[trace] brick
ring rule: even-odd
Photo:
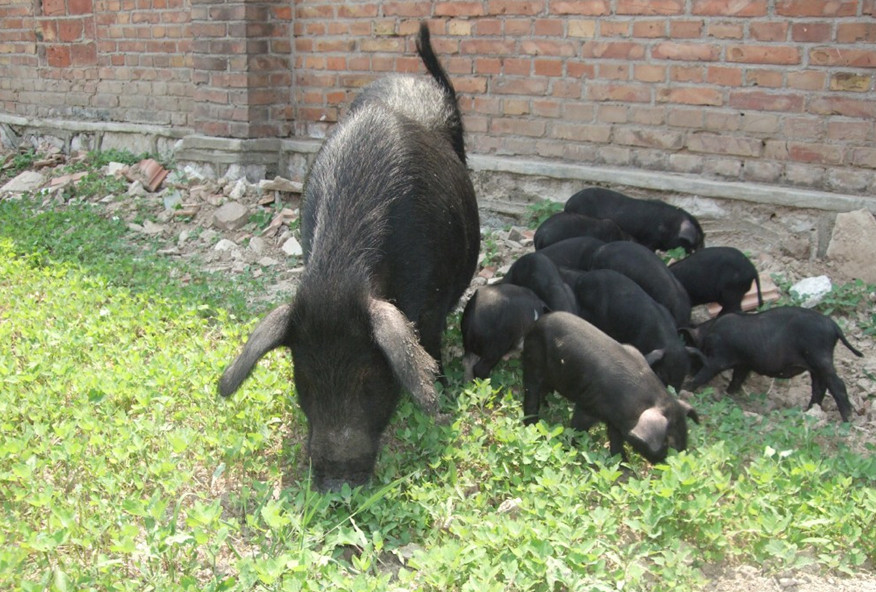
[[[570,20],[568,23],[568,35],[571,37],[575,37],[590,38],[594,37],[596,28],[596,20]]]
[[[639,103],[647,103],[651,101],[651,92],[648,87],[639,85],[609,84],[601,84],[591,83],[586,86],[586,94],[589,99],[595,101],[613,101]]]
[[[533,31],[536,36],[561,37],[564,35],[564,23],[562,20],[551,18],[543,18],[539,19],[536,19],[533,25]]]
[[[822,47],[810,49],[809,56],[812,65],[830,66],[863,67],[876,67],[876,49],[864,50],[866,49],[853,49]]]
[[[742,86],[742,69],[737,67],[725,66],[716,66],[709,66],[707,70],[706,80],[710,83],[722,86]]]
[[[800,42],[826,42],[830,41],[832,32],[832,25],[828,23],[799,22],[792,25],[791,30],[791,37],[793,41]]]
[[[688,21],[676,20],[672,19],[669,24],[670,28],[669,37],[675,39],[695,39],[701,37],[704,24],[702,20],[694,21]]]
[[[530,40],[523,40],[520,44],[520,51],[525,54],[532,55],[545,55],[555,57],[573,57],[576,53],[576,47],[572,43],[546,40],[528,39]]]
[[[51,45],[46,48],[46,59],[49,66],[60,68],[66,68],[70,67],[72,63],[71,54],[71,46],[65,45]]]
[[[836,91],[861,92],[867,92],[871,89],[873,79],[872,75],[865,75],[846,72],[839,72],[832,75],[830,81],[830,89]]]
[[[814,118],[811,116],[800,116],[796,117],[785,117],[782,128],[783,134],[786,139],[793,140],[817,140],[823,138],[823,132],[821,118]]]
[[[745,90],[730,91],[729,102],[729,106],[737,108],[769,111],[802,112],[803,108],[804,99],[803,95],[782,93],[770,93],[761,91]]]
[[[83,35],[83,23],[81,19],[64,19],[58,21],[58,39],[63,42],[70,42],[79,41]]]
[[[665,82],[667,75],[667,70],[664,66],[641,64],[636,64],[634,67],[634,79],[643,82]]]
[[[835,120],[827,122],[827,138],[830,140],[841,140],[845,142],[862,144],[867,142],[870,138],[873,131],[873,124],[864,124],[858,121],[841,121]]]
[[[691,13],[696,15],[711,16],[723,16],[748,17],[763,16],[767,14],[767,0],[737,0],[729,2],[725,0],[694,0]]]
[[[502,70],[505,75],[527,75],[531,74],[532,68],[532,59],[506,58],[502,60]]]
[[[501,134],[518,135],[532,137],[539,137],[544,135],[545,131],[545,122],[536,120],[527,120],[514,117],[516,118],[496,118],[491,121],[490,126],[491,133]]]
[[[692,132],[687,135],[685,144],[688,149],[694,152],[700,152],[716,154],[726,154],[738,156],[757,157],[762,154],[764,143],[760,140],[724,134],[717,134],[705,132]]]
[[[870,168],[876,169],[876,148],[862,147],[850,149],[850,163],[855,166]]]
[[[748,45],[734,45],[727,48],[726,52],[727,60],[733,62],[760,64],[799,64],[801,58],[799,48],[788,46],[768,46]]]
[[[544,1],[522,0],[487,0],[487,14],[494,15],[528,15],[532,16],[542,13],[544,6]]]
[[[565,119],[576,121],[593,121],[595,118],[596,110],[596,106],[592,104],[587,104],[580,102],[567,102],[563,104],[562,110],[562,114]],[[604,108],[607,106],[601,105],[600,108]]]
[[[597,71],[597,78],[611,80],[629,80],[630,76],[630,68],[629,64],[623,63],[610,63],[606,64],[599,64]]]
[[[684,138],[682,134],[678,132],[669,132],[665,130],[655,130],[632,128],[616,128],[612,136],[614,144],[627,145],[652,148],[658,148],[666,150],[678,150],[682,148],[684,144]]]
[[[777,70],[751,69],[746,71],[746,86],[756,86],[768,88],[781,88],[783,85],[783,72]]]
[[[551,97],[579,100],[582,96],[582,85],[578,82],[574,80],[556,80],[552,82],[552,89],[550,93]]]
[[[694,105],[702,105],[719,106],[724,103],[723,95],[719,90],[703,87],[672,87],[658,89],[656,98],[658,102]]]
[[[698,66],[672,66],[670,69],[670,80],[674,82],[680,82],[684,83],[688,82],[693,83],[705,82],[705,68]]]
[[[464,54],[477,55],[515,55],[515,44],[513,40],[474,39],[465,39],[460,41],[459,51]]]
[[[626,41],[630,36],[630,21],[619,21],[604,19],[600,19],[600,37],[605,38],[622,38]]]
[[[589,41],[584,43],[581,53],[582,57],[587,58],[621,59],[634,60],[642,59],[645,54],[645,46],[631,42],[607,42]]]
[[[436,3],[434,8],[435,16],[447,16],[451,17],[474,16],[484,16],[483,2],[477,1],[451,1],[449,2],[440,2]]]
[[[789,72],[787,75],[787,84],[789,88],[805,90],[821,90],[825,88],[826,81],[827,77],[824,71],[805,70],[803,71]]]
[[[610,0],[550,0],[550,13],[556,15],[575,14],[573,15],[602,16],[610,14]]]
[[[533,61],[534,74],[541,76],[545,76],[556,77],[563,76],[564,68],[564,64],[562,60],[558,59],[537,59]]]
[[[654,127],[663,126],[665,122],[667,108],[663,105],[654,107],[638,106],[630,112],[630,121],[639,124]]]
[[[633,23],[632,32],[633,37],[654,38],[665,37],[667,33],[667,25],[668,21],[664,20],[638,20]]]
[[[611,140],[611,126],[602,125],[574,124],[565,123],[554,127],[551,132],[551,137],[560,139],[580,142],[607,143]]]
[[[789,25],[787,22],[768,21],[766,22],[752,22],[749,27],[751,38],[757,41],[785,41],[788,35]]]
[[[788,149],[789,158],[793,161],[820,164],[839,164],[842,160],[842,149],[837,146],[818,144],[813,144],[793,142],[788,142]]]
[[[656,59],[691,61],[714,61],[718,59],[720,55],[720,49],[714,45],[710,44],[679,43],[675,42],[663,42],[656,45],[652,50],[652,57]]]
[[[798,17],[841,16],[856,16],[858,0],[776,0],[775,13],[781,16]]]
[[[707,30],[708,36],[720,39],[742,39],[744,36],[744,30],[742,24],[735,22],[715,22],[709,24]]]
[[[685,4],[685,0],[617,0],[617,14],[632,15],[673,15],[684,14]]]
[[[550,118],[556,118],[560,117],[562,110],[562,105],[560,101],[552,99],[534,99],[532,102],[532,111],[533,115]]]
[[[542,96],[546,93],[548,85],[546,79],[542,78],[525,78],[521,79],[507,78],[492,81],[491,86],[493,94],[506,94],[537,95]]]
[[[59,19],[40,19],[39,23],[40,27],[40,32],[42,37],[37,40],[44,42],[55,42],[58,38],[58,27]]]
[[[502,70],[502,63],[500,59],[496,58],[487,58],[477,57],[474,61],[474,72],[481,75],[491,75],[500,74]]]
[[[429,16],[431,9],[430,3],[412,0],[400,2],[387,2],[383,3],[383,12],[384,16],[417,17],[421,18]]]
[[[836,41],[840,43],[852,43],[861,42],[876,43],[876,22],[862,22],[844,23],[842,22],[837,24]]]
[[[780,122],[780,117],[769,113],[760,113],[752,111],[745,113],[740,113],[741,129],[746,132],[758,134],[774,134],[779,130]]]
[[[62,16],[67,14],[67,10],[65,0],[42,0],[41,6],[42,8],[42,16]]]
[[[667,118],[667,124],[673,127],[696,128],[701,128],[704,124],[704,113],[702,109],[695,109],[683,107],[672,107],[668,109]]]

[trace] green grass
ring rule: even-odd
[[[578,435],[567,429],[570,405],[556,396],[535,427],[521,426],[520,364],[505,361],[489,381],[462,385],[459,360],[449,362],[450,383],[442,403],[452,421],[438,426],[406,399],[393,417],[371,486],[322,495],[309,490],[303,445],[307,429],[290,387],[292,368],[287,355],[272,352],[231,400],[219,400],[214,385],[259,314],[247,310],[245,286],[210,276],[181,282],[192,271],[160,257],[149,244],[85,205],[33,214],[34,201],[0,202],[0,533],[0,590],[619,590],[694,590],[704,584],[703,567],[711,563],[752,564],[774,573],[814,563],[821,572],[852,573],[876,561],[876,456],[872,447],[860,453],[845,445],[851,429],[836,422],[819,428],[798,410],[777,411],[760,420],[747,416],[732,399],[715,400],[707,390],[693,400],[703,424],[691,427],[691,449],[653,468],[634,455],[628,469],[608,457],[604,429]],[[459,343],[458,318],[447,339]]]

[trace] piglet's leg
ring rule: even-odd
[[[838,410],[844,422],[849,422],[852,410],[852,406],[848,397],[844,383],[834,372],[827,376],[827,385],[830,392],[836,402]]]
[[[707,362],[696,374],[691,381],[687,388],[692,391],[694,391],[704,384],[708,383],[715,375],[723,369],[717,368],[713,368]]]
[[[542,401],[547,394],[549,389],[539,369],[532,369],[524,366],[524,402],[523,406],[524,416],[524,425],[531,425],[537,422]]]
[[[598,422],[598,420],[584,412],[580,404],[576,404],[574,408],[571,420],[571,427],[577,430],[584,431],[589,431],[590,428]]]
[[[620,455],[623,462],[628,460],[625,452],[623,435],[621,431],[609,424],[607,424],[607,430],[609,438],[610,452],[612,456]]]
[[[742,385],[750,374],[751,370],[746,367],[739,366],[739,367],[734,368],[732,377],[726,391],[731,394],[738,393],[741,389]]]

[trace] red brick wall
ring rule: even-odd
[[[876,193],[876,90],[876,2],[870,0],[532,0],[335,2],[326,0],[297,3],[295,25],[297,134],[316,136],[323,134],[359,86],[388,71],[420,71],[411,38],[420,18],[432,18],[433,41],[460,93],[471,152],[690,173],[725,179],[788,184],[852,193]]]
[[[400,0],[0,0],[0,113],[158,124],[208,135],[232,137],[323,137],[361,86],[386,72],[423,72],[414,52],[413,36],[421,19],[430,19],[434,42],[461,96],[470,152],[694,174],[712,178],[775,183],[865,195],[876,194],[876,0]]]

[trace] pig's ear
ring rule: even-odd
[[[369,308],[375,341],[386,356],[395,376],[404,387],[409,390],[420,407],[429,414],[438,414],[437,397],[434,385],[435,377],[438,371],[438,365],[419,343],[413,324],[393,305],[385,301],[372,299]]]
[[[686,346],[685,348],[687,352],[691,357],[695,357],[699,359],[704,365],[708,361],[705,355],[702,351],[695,347],[690,346]]]
[[[645,355],[645,359],[649,366],[653,367],[656,363],[663,359],[665,352],[665,348],[660,348],[652,351]]]
[[[647,409],[641,414],[635,427],[630,431],[630,435],[641,441],[647,446],[651,453],[656,455],[663,449],[668,425],[668,420],[662,412],[656,407],[652,407]]]
[[[273,349],[287,344],[291,328],[291,319],[292,305],[284,304],[271,311],[256,327],[249,338],[240,354],[225,371],[219,381],[219,392],[222,396],[226,397],[234,393],[248,376],[259,359]]]
[[[700,232],[692,222],[686,219],[680,225],[678,234],[680,238],[686,240],[691,246],[692,250],[695,250],[700,247]]]
[[[686,416],[693,420],[696,424],[700,424],[698,414],[690,404],[686,401],[682,399],[677,399],[679,404],[682,408]]]

